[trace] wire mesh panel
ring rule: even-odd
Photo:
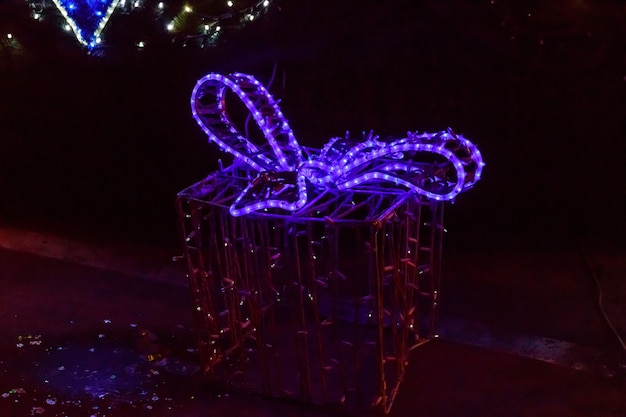
[[[314,193],[305,206],[287,215],[268,210],[233,217],[228,208],[250,180],[250,173],[235,167],[218,172],[180,192],[177,199],[198,329],[199,350],[205,375],[217,384],[277,397],[287,397],[315,404],[353,409],[371,409],[385,413],[389,411],[406,369],[410,350],[435,336],[440,275],[443,203],[424,200],[416,194],[390,188],[388,192],[335,191],[327,189]]]

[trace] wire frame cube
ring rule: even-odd
[[[404,375],[411,350],[436,336],[436,324],[441,271],[443,203],[427,201],[415,194],[391,189],[387,192],[339,191],[330,189],[319,192],[299,212],[286,215],[268,210],[234,218],[227,209],[251,178],[251,174],[235,166],[216,173],[180,192],[177,198],[180,228],[184,243],[197,326],[200,358],[205,377],[222,386],[324,406],[389,413]]]

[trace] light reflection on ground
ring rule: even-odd
[[[0,362],[0,374],[11,375],[11,381],[0,377],[0,410],[12,410],[13,415],[38,415],[71,416],[76,415],[103,416],[142,410],[150,411],[169,410],[175,408],[175,398],[191,394],[180,386],[192,387],[197,383],[198,367],[195,361],[196,355],[191,331],[180,326],[173,335],[159,336],[150,330],[131,325],[128,331],[95,332],[66,340],[55,340],[39,334],[27,334],[18,336],[12,347],[1,349],[12,351],[2,357],[12,357],[13,360]]]

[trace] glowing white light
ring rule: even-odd
[[[134,5],[135,9],[136,8],[140,7],[140,3],[139,1],[135,1],[133,5]]]
[[[157,6],[159,10],[163,10],[164,8],[164,4],[163,2],[159,2]]]
[[[97,37],[95,40],[96,44],[100,44],[101,42],[102,41],[100,37]]]
[[[215,31],[218,32],[221,30],[221,26],[217,25],[219,26],[216,26]]]
[[[41,16],[42,15],[38,13],[34,13],[33,16],[34,19],[36,20],[40,20]]]
[[[175,23],[172,22],[168,23],[167,28],[168,31],[172,31],[174,28],[174,24]]]
[[[145,42],[141,41],[140,40],[137,44],[138,47],[141,48],[145,47]]]
[[[14,36],[10,33],[8,33],[7,36],[8,39],[12,39],[13,37]]]
[[[268,7],[270,3],[269,0],[264,0],[263,5],[264,7]]]
[[[230,0],[228,0],[226,4],[227,4],[228,7],[233,7],[233,2]]]
[[[184,8],[184,12],[189,13],[191,13],[193,11],[191,6],[187,5],[185,5]]]
[[[204,26],[204,30],[207,31],[209,31],[210,27],[208,24],[205,24]]]
[[[250,14],[249,15],[248,13],[247,18],[249,21],[253,21],[254,19],[254,15]]]
[[[64,30],[67,31],[71,31],[71,26],[69,24],[65,24],[64,26]]]

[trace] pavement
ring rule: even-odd
[[[329,416],[341,413],[301,404],[225,391],[209,386],[200,376],[189,292],[179,250],[118,243],[105,246],[47,233],[0,227],[0,416],[292,416]],[[413,351],[407,374],[390,414],[396,416],[626,416],[625,351],[620,341],[626,333],[625,286],[626,258],[620,251],[594,245],[584,253],[563,247],[520,249],[499,245],[497,249],[450,250],[447,254],[439,338]]]

